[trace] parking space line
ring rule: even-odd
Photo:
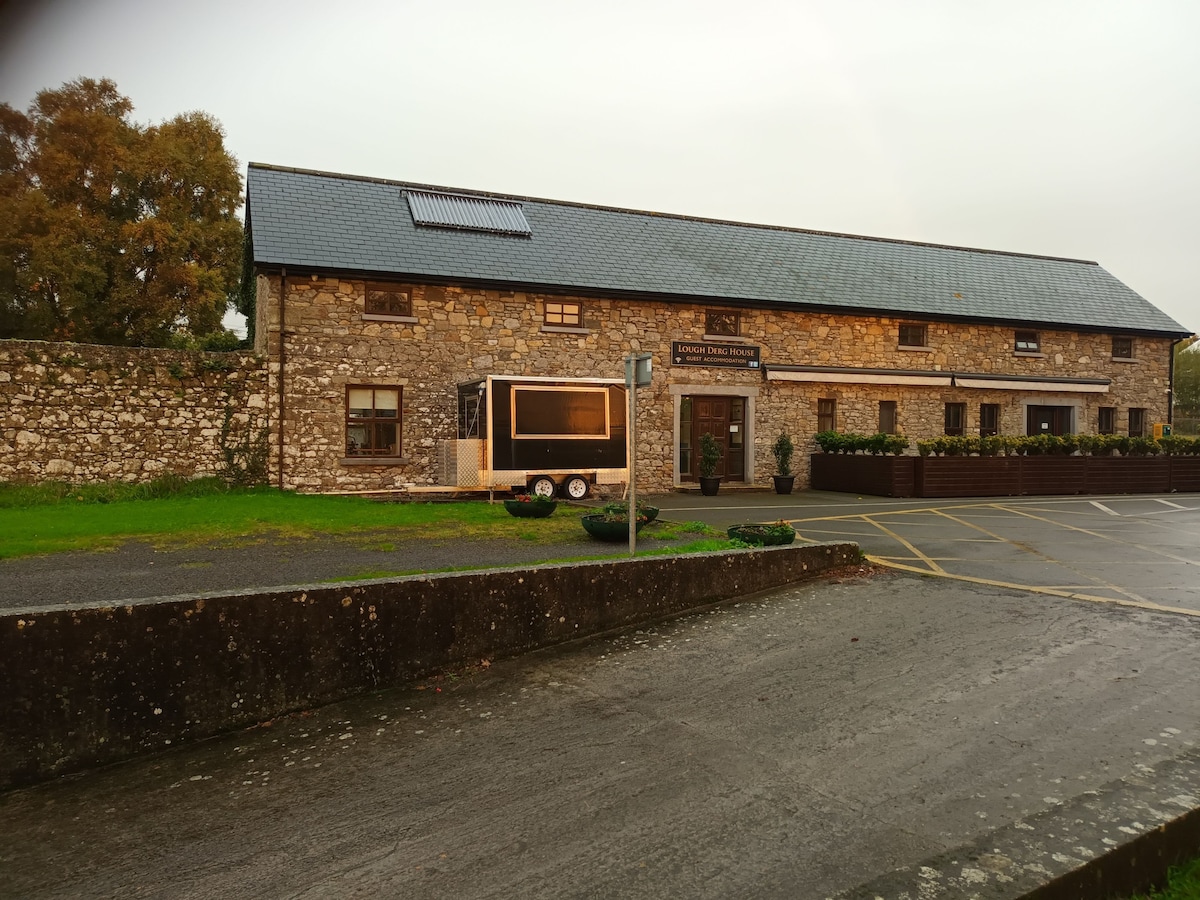
[[[1200,560],[1191,559],[1166,552],[1154,547],[1128,541],[1121,540],[1104,534],[1031,514],[1016,508],[1010,508],[1015,514],[1025,516],[1048,524],[1100,538],[1113,543],[1136,549],[1159,556],[1192,565],[1200,564]]]
[[[1188,507],[1160,498],[1152,498],[1157,502],[1177,510],[1186,510]]]
[[[872,524],[885,534],[897,541],[907,548],[918,558],[925,562],[930,568],[935,573],[945,574],[944,570],[934,560],[927,556],[915,546],[907,540],[895,532],[878,522],[869,517],[864,515],[863,520]]]
[[[943,571],[933,572],[922,568],[889,561],[887,557],[879,557],[868,555],[867,559],[874,564],[911,573],[934,577],[939,577],[987,586],[1030,592],[1068,599],[1142,609],[1150,611],[1181,615],[1200,619],[1200,610],[1194,610],[1167,606],[1144,600],[1105,597],[1049,587],[1024,585],[977,577],[950,573]]]
[[[1069,563],[1044,554],[1037,548],[1024,543],[1005,538],[971,522],[938,510],[937,513],[950,520],[1002,541],[1023,552],[1031,554],[1039,558],[1043,561],[1075,572],[1092,581],[1094,588],[1107,589],[1136,601],[1147,602],[1145,598],[1133,592],[1085,572],[1081,572]],[[996,509],[1007,509],[1003,505],[996,504]]]
[[[1091,505],[1111,516],[1120,517],[1121,514],[1113,510],[1104,504],[1098,501],[1089,501]]]

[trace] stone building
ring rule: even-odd
[[[699,434],[715,434],[723,450],[719,473],[727,485],[769,484],[774,465],[769,446],[782,430],[796,441],[801,484],[807,476],[804,456],[818,431],[899,432],[914,440],[945,434],[1146,432],[1169,417],[1172,346],[1186,330],[1093,262],[710,220],[477,192],[252,164],[247,175],[247,219],[257,300],[256,349],[267,359],[273,482],[300,491],[418,490],[446,480],[445,451],[465,432],[459,386],[492,376],[623,381],[626,355],[651,354],[653,380],[637,392],[636,458],[639,490],[669,490],[695,482]],[[624,416],[613,413],[606,435],[624,435]]]

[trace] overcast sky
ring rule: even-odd
[[[196,108],[211,113],[226,127],[228,147],[244,167],[248,161],[700,216],[1095,260],[1190,330],[1200,330],[1195,260],[1200,240],[1200,6],[1196,0],[964,2],[960,0],[827,0],[823,2],[538,2],[395,2],[46,0],[9,8],[0,23],[0,99],[25,110],[36,92],[80,76],[113,78],[145,124]]]

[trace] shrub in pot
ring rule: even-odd
[[[721,478],[715,475],[717,465],[720,461],[722,456],[722,450],[716,439],[711,433],[705,432],[700,437],[699,478],[702,494],[709,496],[717,495]]]
[[[795,477],[791,470],[791,463],[794,452],[794,445],[788,433],[782,431],[772,446],[772,451],[776,464],[776,473],[773,477],[776,494],[788,494],[792,493]]]

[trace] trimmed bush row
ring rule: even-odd
[[[868,436],[851,433],[842,434],[835,431],[825,431],[816,434],[814,439],[823,452],[853,454],[861,451],[875,455],[901,455],[910,445],[908,439],[901,435],[879,433]]]
[[[1107,456],[1115,453],[1122,456],[1187,455],[1200,455],[1200,438],[1167,436],[1157,440],[1151,437],[1132,437],[1121,435],[1067,435],[1059,436],[1043,434],[1027,436],[947,436],[917,442],[917,449],[920,456],[939,455],[1023,456],[1028,455],[1070,455],[1077,452],[1085,456]]]

